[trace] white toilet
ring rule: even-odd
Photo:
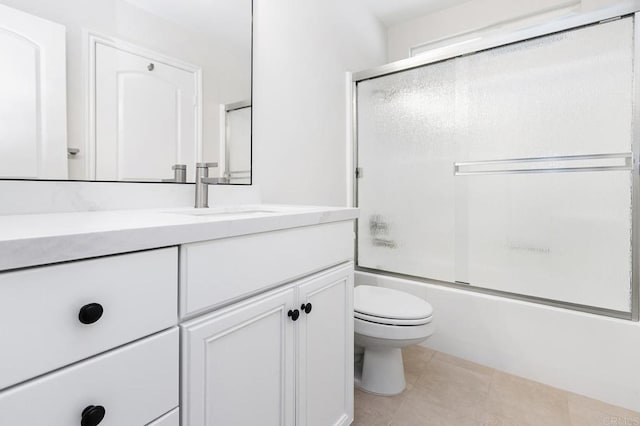
[[[355,382],[357,387],[367,392],[383,395],[397,395],[405,389],[404,369],[401,348],[422,342],[434,332],[432,321],[433,308],[424,300],[404,292],[377,286],[359,285],[354,290],[354,323],[356,355],[362,354],[362,362],[356,362],[356,373]]]

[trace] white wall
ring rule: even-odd
[[[255,0],[254,11],[254,97],[253,150],[254,182],[260,186],[264,200],[268,202],[337,205],[345,205],[347,193],[346,160],[347,114],[345,72],[368,68],[385,62],[385,33],[380,23],[352,0]]]
[[[84,168],[86,133],[86,113],[87,109],[85,93],[87,60],[84,55],[83,29],[118,38],[201,67],[203,72],[203,141],[205,161],[217,161],[219,150],[219,104],[235,102],[248,99],[250,95],[250,55],[228,49],[224,43],[216,43],[213,39],[202,34],[191,32],[184,27],[151,14],[123,0],[69,0],[59,1],[37,0],[0,0],[3,4],[64,25],[67,29],[68,146],[82,149],[80,154],[70,162],[70,179],[87,179]],[[231,70],[247,70],[244,72],[236,72]]]
[[[437,41],[443,39],[460,37],[460,40],[471,37],[470,33],[483,30],[494,26],[504,25],[515,20],[536,21],[536,15],[547,14],[553,15],[554,10],[561,9],[569,13],[587,12],[625,2],[617,0],[542,0],[530,1],[522,0],[518,1],[508,0],[473,0],[389,27],[387,33],[387,54],[390,62],[410,57],[410,49],[416,46]]]

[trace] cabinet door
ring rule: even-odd
[[[299,288],[299,305],[311,303],[311,310],[308,314],[301,311],[299,330],[298,361],[298,420],[297,424],[301,426],[310,426],[345,425],[350,423],[353,417],[353,262],[301,282]]]
[[[272,293],[267,296],[257,297],[186,323],[182,327],[183,368],[182,373],[182,424],[192,426],[240,426],[249,425],[274,426],[293,425],[295,411],[294,380],[295,368],[295,324],[287,315],[288,311],[295,308],[295,289]]]

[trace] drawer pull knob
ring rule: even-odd
[[[312,308],[312,304],[311,303],[301,304],[301,310],[308,314],[311,312]]]
[[[102,305],[95,303],[91,303],[84,306],[80,309],[78,317],[80,322],[84,324],[92,324],[98,321],[102,316],[104,311]]]
[[[105,416],[106,412],[105,408],[102,406],[95,406],[91,405],[82,410],[81,421],[81,426],[96,426],[101,423],[101,422]]]
[[[297,321],[297,318],[298,320],[300,314],[299,310],[295,309],[296,310],[290,310],[288,311],[288,315],[293,321]]]

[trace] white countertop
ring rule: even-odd
[[[177,208],[145,210],[125,210],[21,215],[0,216],[0,271],[26,267],[161,247],[311,225],[355,219],[358,215],[358,209],[341,207],[290,206],[282,205],[243,205],[235,207],[226,207],[207,209]],[[210,215],[200,215],[203,213],[215,213]]]

